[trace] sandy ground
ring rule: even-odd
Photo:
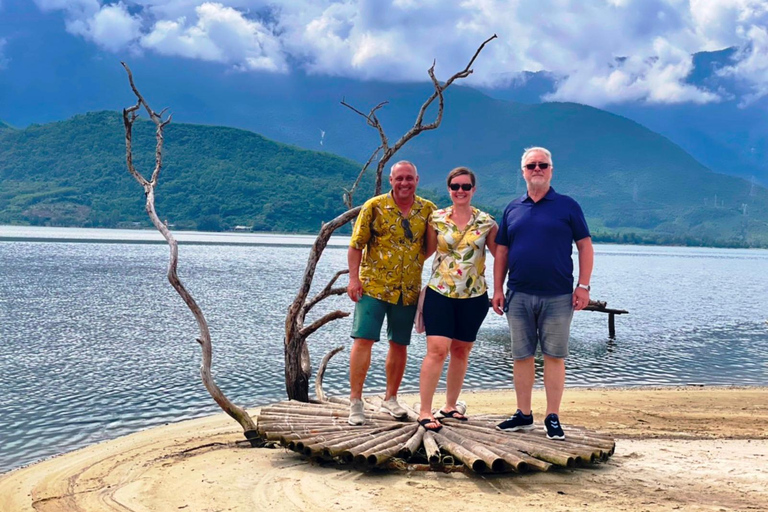
[[[314,464],[284,449],[254,449],[245,447],[238,426],[224,415],[173,424],[103,443],[0,476],[0,512],[33,511],[150,511],[319,511],[330,510],[414,512],[418,510],[460,509],[474,510],[621,511],[694,511],[768,510],[768,388],[667,388],[618,390],[567,390],[561,413],[564,424],[576,424],[613,433],[617,439],[616,453],[608,462],[593,467],[524,474],[477,475],[415,471],[362,472]],[[483,392],[463,395],[471,412],[510,412],[514,404],[511,393]],[[533,412],[542,413],[543,393],[536,393]]]

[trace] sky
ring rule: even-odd
[[[367,80],[426,81],[426,68],[435,60],[439,77],[463,68],[485,38],[498,34],[476,63],[473,83],[498,88],[524,78],[523,71],[547,71],[557,78],[556,88],[544,100],[573,101],[598,107],[633,102],[652,104],[703,104],[737,100],[744,107],[768,95],[768,1],[764,0],[323,0],[227,0],[208,2],[189,0],[0,0],[0,20],[6,19],[0,30],[0,74],[12,68],[13,19],[18,1],[32,2],[40,13],[63,25],[68,35],[124,60],[166,56],[217,63],[223,73],[289,73],[294,71]],[[731,92],[688,83],[685,79],[693,69],[692,54],[731,47],[737,49],[728,65],[718,69],[719,74],[743,85],[736,99]]]

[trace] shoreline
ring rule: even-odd
[[[613,434],[617,440],[616,452],[606,464],[551,472],[502,475],[471,475],[456,473],[383,471],[363,473],[340,466],[315,464],[286,449],[248,449],[239,426],[224,413],[153,428],[54,457],[0,475],[0,510],[7,512],[27,511],[174,510],[348,510],[366,508],[403,512],[416,509],[416,503],[453,497],[470,500],[479,509],[530,507],[557,511],[581,509],[598,510],[757,510],[768,508],[768,387],[724,387],[691,387],[567,388],[560,412],[564,425],[576,424]],[[465,392],[462,397],[471,412],[509,413],[514,406],[513,390]],[[544,402],[543,390],[534,390],[534,415],[542,416]],[[410,405],[419,398],[411,395],[400,398]],[[442,397],[435,396],[436,407]]]

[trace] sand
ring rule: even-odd
[[[165,426],[89,447],[0,476],[0,512],[34,511],[152,511],[317,511],[334,510],[403,512],[446,509],[491,510],[690,511],[768,510],[768,389],[759,388],[689,388],[567,390],[560,416],[565,424],[576,424],[613,433],[617,439],[616,453],[605,465],[540,473],[489,475],[412,471],[362,472],[312,463],[284,449],[253,449],[245,446],[238,426],[224,414]],[[514,401],[510,392],[481,392],[462,395],[471,412],[511,412]],[[543,411],[543,392],[535,392],[534,413]]]

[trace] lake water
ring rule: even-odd
[[[0,228],[0,473],[56,454],[160,424],[212,414],[219,411],[199,380],[200,351],[194,319],[165,278],[168,250],[152,232],[62,229]],[[616,340],[608,340],[607,315],[589,312],[575,313],[567,371],[567,386],[714,385],[768,385],[768,250],[755,250],[597,245],[592,297],[631,313],[616,317]],[[295,293],[309,250],[306,237],[208,234],[180,234],[188,243],[180,246],[179,274],[207,316],[213,339],[213,373],[220,387],[236,404],[249,407],[284,398],[283,327],[286,310]],[[510,388],[512,363],[506,321],[490,313],[479,334],[466,380],[466,389]],[[327,351],[340,344],[347,348],[331,361],[324,380],[327,393],[346,395],[350,317],[328,325],[309,338],[314,369]],[[324,252],[316,279],[318,288],[347,263],[343,236]],[[402,392],[417,392],[419,364],[424,354],[424,336],[414,335]],[[385,343],[375,347],[366,390],[371,393],[383,391]],[[337,296],[318,305],[314,318],[334,309],[352,310],[350,300]]]

